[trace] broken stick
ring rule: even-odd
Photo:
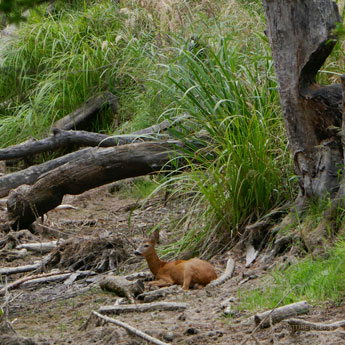
[[[261,328],[265,328],[271,325],[279,322],[289,317],[309,313],[310,305],[305,301],[295,303],[291,304],[278,308],[273,311],[268,311],[255,315],[254,318],[256,325],[260,325]],[[269,318],[267,316],[270,314]]]
[[[163,342],[158,339],[154,338],[143,332],[127,324],[117,320],[100,314],[94,311],[92,313],[99,318],[103,319],[104,321],[112,323],[125,329],[136,336],[137,336],[153,344],[158,345],[170,345],[167,343]]]
[[[105,314],[111,313],[116,314],[134,312],[144,312],[158,310],[171,311],[180,310],[184,310],[188,308],[188,304],[184,303],[156,302],[152,303],[125,305],[101,306],[98,313]]]

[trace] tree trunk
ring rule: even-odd
[[[91,148],[84,150],[81,157],[67,163],[49,172],[40,178],[33,186],[23,185],[12,191],[9,196],[7,204],[8,216],[10,222],[13,228],[18,229],[28,228],[37,218],[60,204],[65,194],[79,194],[87,190],[115,181],[126,178],[144,175],[161,170],[174,156],[179,155],[175,148],[182,145],[180,142],[145,142],[136,144],[124,145],[119,147],[107,148]]]
[[[307,1],[277,0],[263,0],[267,23],[267,33],[272,52],[283,114],[285,121],[290,148],[292,152],[296,171],[299,179],[301,201],[310,198],[317,199],[326,195],[335,196],[339,188],[339,176],[343,163],[343,148],[340,130],[342,125],[343,101],[341,85],[319,86],[316,82],[316,75],[335,45],[336,39],[334,31],[336,23],[340,21],[337,5],[332,0],[311,0]]]

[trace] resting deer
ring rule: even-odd
[[[182,285],[182,289],[187,290],[191,287],[197,286],[197,288],[202,288],[212,281],[216,279],[217,275],[213,266],[208,262],[197,258],[193,258],[188,260],[179,260],[168,262],[159,259],[155,249],[155,245],[158,240],[158,232],[155,233],[143,241],[135,252],[136,255],[144,256],[152,273],[155,277],[156,280],[149,283],[151,285],[161,287],[169,286],[175,284]]]

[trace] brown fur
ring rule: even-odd
[[[176,284],[181,285],[184,290],[187,290],[191,287],[197,286],[198,288],[202,288],[218,277],[213,266],[208,262],[197,258],[193,258],[188,260],[179,260],[168,262],[160,260],[155,250],[155,245],[157,241],[157,233],[152,236],[141,243],[135,254],[144,256],[152,273],[154,274],[156,280],[149,283],[152,285],[162,287]]]

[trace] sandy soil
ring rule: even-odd
[[[169,344],[243,344],[246,339],[248,344],[345,344],[344,332],[297,332],[293,334],[281,323],[268,329],[255,331],[255,338],[249,335],[254,328],[251,311],[238,313],[227,318],[221,308],[221,302],[233,296],[233,306],[235,310],[239,289],[256,288],[266,273],[258,263],[248,269],[244,267],[245,258],[243,253],[227,252],[211,260],[220,274],[224,269],[227,258],[231,255],[236,262],[236,266],[233,278],[222,285],[210,291],[205,289],[186,291],[181,290],[176,293],[165,297],[164,301],[188,303],[189,307],[184,311],[133,313],[113,317]],[[144,340],[131,336],[124,330],[116,326],[91,320],[87,328],[83,327],[89,318],[93,310],[97,311],[101,306],[114,304],[119,298],[115,294],[103,291],[99,288],[98,280],[104,273],[77,280],[73,284],[57,283],[44,284],[14,290],[10,292],[9,318],[17,334],[29,338],[36,344],[75,344],[79,345],[98,344],[146,344]],[[62,238],[82,239],[86,237],[105,237],[120,236],[125,254],[118,258],[117,266],[113,273],[122,275],[147,269],[145,262],[140,258],[134,256],[134,250],[130,242],[135,246],[142,240],[142,231],[148,230],[161,221],[161,237],[163,245],[168,243],[171,237],[167,225],[169,219],[185,212],[185,205],[179,200],[163,205],[162,198],[157,198],[142,208],[133,210],[134,200],[120,192],[122,188],[128,188],[128,182],[123,182],[115,187],[109,185],[89,191],[79,196],[66,196],[63,203],[72,205],[76,208],[50,211],[43,224],[55,232],[46,230],[34,235],[39,242]],[[310,321],[335,321],[343,318],[344,308],[326,305],[318,307],[313,306],[310,314],[301,317]],[[23,259],[8,262],[5,256],[0,256],[0,266],[7,267],[30,263],[41,256],[31,254]],[[238,284],[249,271],[259,277],[240,285]],[[0,344],[14,344],[14,342],[0,334]],[[24,275],[17,274],[8,278],[9,282]],[[24,338],[20,338],[16,344],[25,344]],[[0,307],[4,302],[4,298],[0,298]],[[0,212],[5,212],[3,205]],[[4,276],[0,283],[4,284]],[[112,243],[113,248],[117,247]]]

